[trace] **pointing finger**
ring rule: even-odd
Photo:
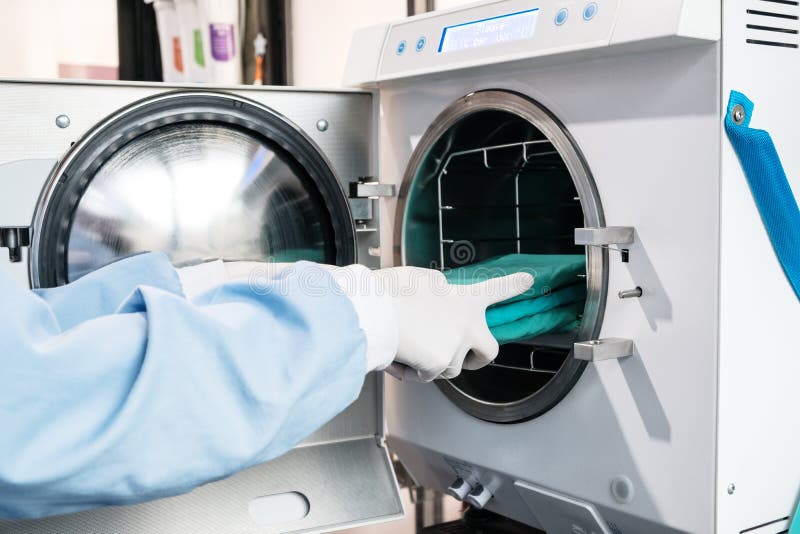
[[[483,299],[487,306],[507,300],[523,293],[532,287],[534,283],[534,278],[530,273],[522,272],[487,280],[473,285],[470,289],[475,290]]]

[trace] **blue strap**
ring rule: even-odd
[[[754,105],[745,95],[735,91],[731,91],[725,122],[725,129],[742,166],[765,227],[782,267],[799,300],[800,298],[800,211],[773,142],[768,132],[749,127]]]

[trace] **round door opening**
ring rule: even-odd
[[[288,120],[255,103],[223,93],[171,93],[137,104],[111,118],[79,141],[53,176],[37,211],[37,229],[32,246],[31,278],[37,286],[65,284],[118,259],[145,251],[164,251],[177,266],[210,259],[280,261],[306,260],[342,264],[355,261],[355,236],[346,198],[333,171],[314,144]]]
[[[401,189],[397,235],[401,244],[399,263],[441,269],[452,283],[466,283],[524,269],[535,276],[534,288],[513,304],[506,303],[487,312],[487,321],[502,346],[495,362],[477,371],[465,371],[455,379],[435,382],[454,403],[472,415],[491,422],[510,423],[528,420],[546,412],[566,396],[587,365],[571,355],[574,341],[592,339],[599,333],[607,285],[607,251],[574,245],[574,228],[605,225],[594,182],[581,155],[563,126],[537,103],[517,94],[503,91],[484,91],[470,94],[451,105],[434,122],[415,148]]]

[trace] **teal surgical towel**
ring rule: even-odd
[[[451,284],[470,284],[519,272],[526,272],[534,276],[534,286],[523,294],[490,307],[486,313],[487,323],[492,333],[499,343],[511,343],[549,333],[562,333],[576,328],[580,323],[578,317],[582,313],[586,296],[586,286],[578,276],[585,273],[585,255],[509,254],[462,267],[451,269],[443,273]]]
[[[450,269],[444,272],[449,283],[462,285],[475,283],[519,272],[526,272],[534,276],[535,280],[533,287],[524,293],[505,302],[511,302],[527,300],[549,294],[558,288],[574,284],[579,281],[578,275],[585,273],[585,255],[533,254],[510,254],[493,258],[466,266]]]
[[[302,248],[297,249],[288,249],[276,252],[270,255],[269,260],[270,262],[279,263],[293,263],[299,261],[308,261],[320,263],[325,263],[325,253],[323,249]]]
[[[578,316],[583,312],[584,302],[576,302],[517,320],[511,322],[490,327],[490,331],[500,344],[509,343],[531,338],[548,333],[561,333],[577,328],[580,323]]]
[[[586,287],[584,283],[578,283],[554,291],[550,294],[531,299],[513,302],[508,301],[489,307],[486,312],[487,323],[490,328],[510,323],[555,309],[566,305],[585,301],[586,295]]]

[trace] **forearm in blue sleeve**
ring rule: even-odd
[[[0,412],[0,517],[34,517],[71,512],[107,504],[126,504],[182,493],[204,483],[281,455],[357,399],[365,373],[365,341],[349,299],[333,290],[329,275],[303,276],[310,266],[301,264],[271,286],[253,289],[245,283],[229,283],[190,302],[170,291],[140,286],[118,313],[99,316],[63,332],[47,302],[0,276],[0,289],[6,298],[0,303]]]
[[[175,294],[182,294],[181,284],[178,275],[165,254],[156,252],[140,254],[115,262],[90,273],[67,285],[51,288],[36,289],[35,292],[47,303],[59,324],[61,330],[66,330],[84,321],[104,315],[115,313],[122,304],[138,286],[156,287]]]

